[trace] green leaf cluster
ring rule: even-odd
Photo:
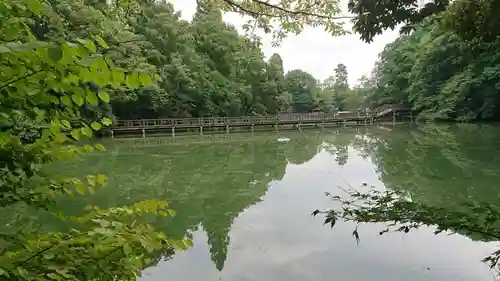
[[[266,62],[260,48],[260,42],[239,35],[236,29],[223,21],[221,11],[214,7],[200,5],[191,22],[183,21],[170,3],[147,1],[139,3],[140,14],[131,16],[129,20],[133,27],[132,31],[139,41],[124,43],[128,46],[135,46],[141,50],[140,56],[160,74],[153,78],[154,85],[150,87],[143,87],[137,90],[124,92],[112,98],[112,107],[114,115],[122,119],[130,118],[194,117],[205,116],[234,116],[262,114],[275,114],[288,106],[283,86],[284,72],[282,59],[276,53]],[[133,83],[138,81],[135,76],[127,76],[127,82]],[[139,82],[149,82],[148,76],[138,76]]]
[[[472,43],[463,39],[449,30],[435,23],[429,22],[418,27],[416,31],[409,35],[402,36],[385,47],[373,71],[370,89],[371,94],[370,99],[373,104],[396,103],[410,105],[420,118],[463,121],[493,119],[497,120],[500,116],[499,99],[497,93],[500,86],[500,78],[499,74],[500,60],[497,50],[500,45],[500,36],[494,41]]]
[[[118,66],[107,52],[111,47],[105,40],[108,31],[98,28],[99,23],[113,24],[110,29],[126,27],[125,14],[131,8],[125,3],[114,3],[116,12],[105,17],[96,11],[111,11],[111,7],[103,6],[99,1],[87,6],[77,1],[56,1],[8,0],[0,3],[0,132],[0,207],[22,206],[52,213],[61,220],[69,220],[75,225],[71,230],[59,232],[45,232],[25,227],[0,234],[0,280],[134,280],[148,261],[143,253],[167,249],[186,249],[188,242],[171,240],[145,223],[139,223],[137,218],[148,213],[156,215],[175,215],[166,202],[146,201],[132,205],[101,210],[96,208],[80,217],[70,217],[60,212],[54,203],[61,198],[94,192],[94,188],[106,184],[106,176],[99,174],[88,175],[83,178],[65,178],[57,180],[47,176],[42,169],[47,165],[56,161],[65,160],[96,150],[105,150],[102,145],[85,144],[85,140],[90,138],[112,124],[112,118],[98,114],[99,107],[109,105],[111,95],[151,85],[153,73],[131,67],[127,68]],[[79,18],[71,15],[81,13]]]

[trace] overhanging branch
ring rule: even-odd
[[[264,6],[269,8],[278,10],[291,15],[300,15],[314,17],[318,18],[331,20],[350,19],[354,18],[354,16],[335,16],[335,17],[314,13],[309,12],[303,9],[299,10],[292,10],[286,9],[278,5],[268,3],[261,0],[249,0],[256,3],[259,5]],[[232,0],[222,0],[231,6],[242,11],[250,14],[254,16],[264,16],[277,18],[283,15],[274,15],[262,12],[258,12],[251,9],[240,4],[236,3]],[[308,6],[309,9],[312,6]]]
[[[237,10],[241,10],[242,11],[250,14],[254,16],[260,16],[277,17],[281,17],[277,15],[266,14],[268,13],[256,12],[246,8],[241,5],[237,4],[230,0],[222,0]]]

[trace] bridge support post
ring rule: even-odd
[[[254,125],[252,122],[251,127],[251,132],[254,133]]]
[[[226,125],[226,133],[229,133],[229,125]]]
[[[392,120],[393,118],[393,125],[395,125],[396,121],[396,113],[394,110],[392,116],[393,114],[392,118],[393,116]]]
[[[298,130],[301,131],[301,126],[300,128],[301,123],[299,122],[297,125]]]
[[[145,138],[146,136],[145,130],[143,127],[142,132],[142,137]]]
[[[203,126],[200,126],[200,135],[203,135]]]
[[[279,131],[277,122],[275,125],[275,131],[278,132]]]
[[[113,140],[114,136],[114,132],[112,129],[110,133],[111,133],[111,137]]]
[[[172,137],[175,137],[175,127],[172,127],[171,132],[172,130]]]

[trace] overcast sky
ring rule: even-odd
[[[263,51],[266,57],[270,56],[274,53],[279,53],[283,59],[285,71],[296,69],[301,69],[310,73],[318,79],[322,80],[333,74],[333,70],[337,64],[342,63],[347,66],[349,73],[349,81],[351,85],[355,84],[360,77],[365,74],[369,74],[377,58],[379,52],[381,52],[386,44],[392,42],[397,36],[397,31],[387,31],[383,34],[376,36],[374,42],[369,44],[365,43],[359,39],[359,36],[355,34],[338,37],[334,37],[323,31],[321,27],[315,28],[308,28],[298,35],[290,35],[283,41],[279,47],[272,48],[270,37],[262,33],[263,43]],[[196,9],[196,0],[168,0],[172,2],[177,10],[181,11],[184,19],[190,20]],[[238,14],[228,14],[224,17],[225,21],[239,27],[244,22]],[[347,0],[341,0],[343,9],[347,10]]]

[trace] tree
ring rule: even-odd
[[[284,93],[284,74],[283,61],[279,54],[275,53],[269,59],[266,69],[267,80],[268,82],[266,89],[268,93],[266,94],[267,98],[266,107],[268,113],[273,114],[283,111],[289,106]]]
[[[499,101],[496,94],[499,82],[496,70],[499,66],[499,61],[495,48],[499,46],[497,42],[474,44],[472,50],[470,43],[465,41],[445,28],[434,23],[428,22],[419,27],[411,35],[402,36],[392,43],[386,46],[374,70],[374,77],[377,86],[369,99],[378,104],[388,103],[409,104],[421,118],[432,119],[458,120],[497,119],[499,115]]]
[[[336,110],[338,110],[338,107],[341,102],[342,101],[336,100],[337,96],[335,94],[335,78],[334,76],[330,76],[324,80],[320,85],[320,92],[319,103],[323,110],[321,111],[330,112]]]
[[[345,111],[345,110],[356,111],[364,101],[364,97],[359,96],[361,92],[351,90],[348,81],[348,72],[347,67],[343,64],[338,64],[334,71],[334,76],[330,76],[322,83],[320,93],[318,97],[318,105],[321,110],[325,112],[330,112],[334,110]]]
[[[347,97],[350,95],[350,91],[348,81],[348,74],[347,67],[343,64],[338,64],[334,70],[335,74],[335,77],[332,90],[333,90],[333,104],[336,109],[340,111],[348,110],[346,102]]]
[[[365,108],[369,108],[373,106],[371,103],[370,97],[372,96],[376,87],[375,82],[373,78],[366,75],[364,75],[358,80],[358,84],[354,86],[353,91],[355,95],[359,97],[359,106]]]
[[[226,0],[203,0],[198,2],[201,5],[208,6],[230,12],[236,12],[251,18],[244,26],[245,30],[252,33],[256,27],[261,28],[267,33],[272,33],[275,43],[279,43],[288,33],[299,33],[307,26],[324,26],[325,30],[334,35],[340,35],[345,33],[341,20],[349,17],[338,15],[341,11],[338,0],[329,0],[318,2],[314,0],[288,0],[277,3],[259,0],[246,0],[242,1]]]
[[[276,43],[284,38],[287,32],[300,33],[305,26],[322,26],[333,35],[339,35],[344,33],[342,19],[352,18],[354,31],[359,34],[364,41],[371,42],[375,36],[388,29],[393,29],[402,24],[401,33],[407,34],[414,29],[415,25],[422,23],[426,19],[434,18],[439,20],[452,31],[464,39],[479,39],[486,42],[490,42],[495,39],[498,34],[500,23],[493,13],[500,4],[499,0],[464,1],[434,0],[428,1],[424,4],[418,0],[405,1],[401,0],[392,1],[374,0],[348,0],[348,10],[354,17],[339,15],[341,11],[338,0],[321,1],[305,0],[301,1],[293,0],[281,1],[277,3],[255,0],[236,1],[232,0],[203,0],[201,4],[210,5],[226,11],[233,11],[252,18],[245,26],[247,31],[251,31],[256,27],[263,28],[266,32],[272,33]]]
[[[125,93],[116,98],[113,103],[113,111],[120,118],[144,118],[214,116],[234,116],[276,113],[278,109],[278,96],[282,95],[282,86],[283,74],[281,58],[273,58],[272,65],[265,63],[258,41],[253,41],[238,34],[235,28],[224,23],[220,11],[207,4],[200,5],[191,23],[180,20],[179,15],[175,13],[172,4],[143,1],[138,9],[142,12],[130,19],[136,38],[142,38],[140,46],[143,54],[149,63],[157,69],[161,76],[162,81],[151,87]]]
[[[349,88],[348,79],[348,74],[347,67],[343,64],[338,64],[336,68],[334,69],[335,75],[335,80],[334,87],[338,89],[344,89]]]
[[[101,174],[88,175],[84,178],[67,178],[56,180],[45,175],[42,169],[48,164],[98,149],[105,150],[102,145],[79,144],[74,141],[90,137],[113,122],[110,118],[104,117],[89,123],[81,112],[110,102],[110,94],[123,89],[136,89],[142,85],[146,86],[159,77],[150,73],[117,67],[111,58],[104,55],[112,47],[90,28],[82,36],[88,35],[88,39],[75,37],[65,40],[58,29],[73,24],[64,18],[57,2],[33,1],[5,1],[0,4],[0,82],[0,121],[2,125],[0,135],[0,207],[22,205],[51,212],[60,219],[70,221],[74,224],[73,228],[64,232],[41,232],[23,224],[21,229],[13,229],[8,233],[1,233],[0,278],[11,280],[90,280],[135,280],[143,265],[150,261],[143,254],[165,248],[186,248],[191,241],[169,239],[162,233],[154,231],[149,224],[132,222],[147,212],[167,216],[173,215],[174,211],[168,208],[168,202],[148,200],[128,206],[116,206],[106,209],[93,208],[81,216],[75,217],[60,213],[54,202],[61,197],[74,197],[76,193],[93,192],[95,187],[105,184],[107,178]]]
[[[333,112],[334,108],[333,107],[333,94],[334,96],[332,89],[325,84],[320,81],[317,82],[318,86],[318,91],[316,99],[317,101],[317,109],[322,112],[328,113]]]
[[[500,2],[497,0],[483,0],[479,1],[461,1],[453,2],[443,14],[442,16],[443,26],[452,31],[462,39],[471,43],[475,43],[479,42],[486,43],[491,43],[497,41],[499,34],[500,21],[493,12],[500,6]]]
[[[310,74],[301,70],[293,70],[286,73],[285,78],[285,92],[292,94],[292,104],[293,112],[302,113],[311,112],[315,106],[315,98],[317,89],[316,86],[316,79]]]
[[[371,42],[376,35],[380,34],[387,29],[395,29],[398,25],[403,24],[401,32],[405,34],[413,30],[414,25],[420,23],[426,18],[439,13],[445,11],[451,1],[447,0],[434,0],[422,5],[420,1],[416,0],[405,1],[401,0],[391,1],[384,1],[378,0],[374,1],[366,0],[349,0],[348,5],[348,10],[355,15],[353,29],[360,34],[362,41]]]
[[[354,88],[349,91],[344,101],[345,107],[345,109],[354,112],[361,109],[363,104],[364,104],[364,99],[363,92],[358,89],[360,88]]]
[[[345,33],[342,20],[352,18],[354,31],[359,34],[364,41],[371,42],[376,35],[388,29],[393,29],[402,24],[401,33],[408,34],[417,25],[430,18],[438,20],[463,39],[477,39],[487,42],[495,39],[498,33],[500,22],[492,13],[499,4],[498,0],[464,1],[453,2],[448,0],[436,0],[428,1],[424,4],[418,0],[405,1],[401,0],[392,1],[374,0],[348,0],[348,10],[355,16],[345,16],[339,15],[341,11],[338,0],[319,1],[309,0],[290,0],[280,1],[276,3],[258,0],[245,0],[241,1],[227,0],[200,0],[199,5],[238,13],[251,18],[243,27],[252,34],[256,27],[262,28],[265,32],[273,34],[274,42],[279,43],[289,32],[299,33],[307,26],[322,26],[333,35],[340,35]]]

